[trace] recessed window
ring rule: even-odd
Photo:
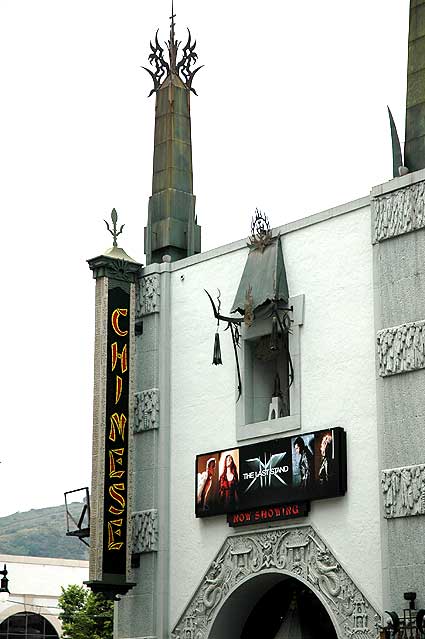
[[[32,613],[26,613],[22,612],[9,617],[0,624],[0,639],[58,639],[58,635],[52,624],[46,619],[40,615]]]
[[[269,435],[273,435],[301,428],[300,409],[300,327],[303,323],[304,307],[304,294],[289,299],[288,306],[293,309],[288,313],[290,324],[289,334],[278,333],[277,342],[273,335],[272,318],[257,320],[249,327],[242,328],[240,369],[241,368],[243,393],[236,404],[237,439],[242,440]]]

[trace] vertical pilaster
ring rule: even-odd
[[[104,474],[105,440],[103,435],[104,425],[106,421],[106,380],[107,358],[107,320],[108,298],[108,277],[100,277],[96,280],[95,305],[95,341],[94,364],[93,414],[92,461],[91,508],[90,534],[91,538],[89,570],[89,580],[96,580],[102,571],[102,562],[104,505],[103,498]]]
[[[135,308],[135,282],[140,266],[115,246],[109,253],[88,261],[96,282],[93,437],[90,533],[90,561],[88,585],[96,592],[102,592],[111,597],[124,594],[134,585],[130,580],[130,545],[132,532],[131,499],[133,493],[132,436],[134,405],[134,378],[135,348],[134,344]]]
[[[170,456],[170,341],[171,337],[170,314],[170,264],[164,263],[143,274],[139,281],[136,308],[137,339],[136,348],[136,378],[134,440],[135,457],[133,516],[133,565],[132,578],[138,584],[117,605],[118,637],[145,639],[169,639],[169,506]]]
[[[374,258],[375,322],[376,328],[378,427],[381,472],[379,480],[382,488],[381,516],[384,577],[384,609],[402,612],[404,592],[413,591],[417,593],[417,607],[425,607],[425,478],[423,449],[425,412],[425,170],[392,181],[372,191],[372,203]]]

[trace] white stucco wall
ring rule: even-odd
[[[345,497],[312,503],[308,520],[326,541],[348,573],[376,608],[382,607],[377,437],[371,231],[369,207],[363,199],[355,206],[342,207],[331,215],[317,216],[298,225],[283,227],[283,250],[290,295],[305,294],[305,317],[301,332],[301,401],[302,431],[307,432],[329,427],[343,427],[347,433],[348,471],[348,489]],[[179,618],[225,538],[232,533],[223,515],[198,521],[194,515],[194,467],[196,454],[237,446],[235,420],[235,365],[230,335],[220,332],[223,366],[211,366],[215,324],[210,303],[203,289],[207,288],[215,297],[217,287],[221,289],[222,313],[230,311],[245,263],[248,249],[242,244],[239,248],[210,259],[210,254],[176,264],[171,277],[171,492],[170,620],[172,627]]]
[[[57,607],[62,585],[65,589],[70,584],[82,585],[84,581],[88,579],[88,561],[17,556],[13,555],[0,555],[0,566],[7,565],[10,595],[8,602],[0,603],[0,623],[10,616],[22,612],[32,612],[43,616],[50,621],[57,631],[60,631],[61,625],[58,619],[59,610]]]

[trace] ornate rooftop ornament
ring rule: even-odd
[[[177,62],[178,54],[181,41],[176,40],[175,35],[175,15],[172,1],[171,14],[170,35],[169,40],[165,43],[168,51],[169,63],[164,59],[164,50],[159,43],[157,30],[154,44],[150,43],[151,53],[148,58],[150,65],[154,67],[154,71],[146,67],[142,67],[151,75],[154,85],[149,95],[149,97],[159,89],[163,81],[168,75],[173,74],[179,77],[182,81],[185,87],[196,95],[198,95],[192,86],[192,82],[195,75],[203,65],[198,66],[194,69],[191,68],[196,64],[198,56],[195,50],[196,44],[196,40],[192,43],[190,30],[188,28],[188,39],[186,44],[182,49],[182,58]]]
[[[149,94],[149,97],[158,90],[163,78],[168,74],[170,69],[168,64],[164,58],[164,49],[160,45],[158,41],[158,29],[155,35],[155,46],[150,42],[151,53],[148,58],[150,64],[156,68],[154,72],[146,67],[141,67],[144,69],[150,74],[154,83],[154,87]]]
[[[248,247],[252,250],[260,249],[262,253],[266,247],[272,242],[272,232],[270,228],[270,224],[267,216],[256,208],[254,217],[252,218],[251,225],[251,235],[248,242]]]
[[[110,228],[109,223],[105,220],[104,220],[108,230],[111,234],[113,238],[113,247],[117,247],[117,238],[122,232],[125,225],[121,225],[121,227],[119,231],[117,231],[117,223],[118,215],[115,208],[113,208],[111,214],[111,218],[113,225],[113,229]]]

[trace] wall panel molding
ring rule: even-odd
[[[150,552],[156,552],[158,549],[158,509],[151,509],[133,513],[132,518],[133,543],[132,552],[134,554],[140,554]]]
[[[383,377],[425,368],[425,320],[418,321],[380,330],[377,334],[378,357],[379,363],[379,375]]]
[[[383,470],[381,479],[383,496],[384,500],[385,518],[395,518],[419,515],[425,515],[425,464],[416,465]]]
[[[159,427],[160,405],[160,392],[158,388],[153,388],[141,392],[135,393],[134,416],[134,432],[139,433],[147,430],[158,429]]]
[[[139,318],[152,313],[160,313],[160,275],[156,273],[140,278],[139,282],[137,298],[136,317]]]
[[[375,221],[373,235],[373,243],[381,242],[390,238],[404,234],[425,227],[425,182],[423,181],[407,187],[387,193],[377,197],[373,197],[371,201],[371,205]]]

